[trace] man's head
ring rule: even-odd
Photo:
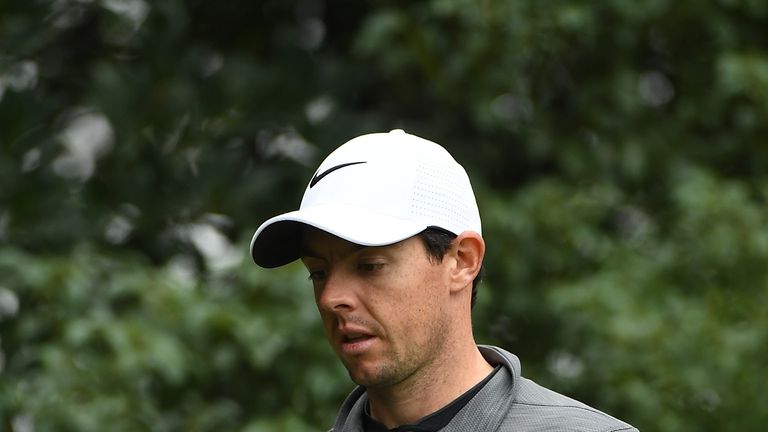
[[[317,304],[328,340],[356,383],[372,389],[393,386],[415,375],[433,375],[425,372],[437,370],[450,362],[457,343],[471,335],[470,305],[471,285],[479,269],[484,249],[482,238],[476,232],[467,231],[455,237],[439,262],[428,252],[419,236],[413,236],[394,244],[381,246],[360,246],[315,228],[306,227],[303,234],[301,259],[310,274]]]
[[[364,135],[342,145],[324,160],[308,184],[299,210],[271,218],[258,228],[251,243],[252,258],[262,267],[276,267],[300,258],[309,271],[314,288],[316,301],[330,342],[355,381],[370,388],[395,384],[422,370],[449,360],[455,340],[471,340],[470,304],[474,302],[474,291],[485,250],[478,209],[466,171],[441,146],[397,129],[393,132]]]

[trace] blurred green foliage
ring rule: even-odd
[[[269,216],[295,207],[314,166],[333,148],[357,134],[400,127],[442,143],[468,168],[478,194],[488,246],[485,278],[474,313],[478,341],[499,344],[521,356],[525,375],[627,420],[643,430],[688,431],[762,430],[767,419],[768,351],[768,2],[751,0],[553,1],[518,0],[385,2],[138,0],[4,0],[0,5],[0,431],[246,431],[325,430],[352,384],[324,341],[304,270],[298,264],[267,272],[249,263],[246,246],[255,227]]]

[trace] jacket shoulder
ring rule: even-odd
[[[604,432],[637,431],[634,427],[597,409],[541,386],[530,380],[521,377],[518,383],[519,391],[508,412],[502,424],[500,431],[513,430],[508,428],[516,425],[516,431],[523,425],[528,427],[521,430],[562,430],[592,432]]]

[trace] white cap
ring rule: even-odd
[[[430,227],[437,227],[458,235],[465,231],[474,231],[481,234],[481,223],[478,208],[469,179],[465,171],[444,148],[435,143],[399,130],[394,130],[388,133],[373,133],[354,138],[338,148],[323,161],[306,188],[299,210],[286,213],[267,220],[256,231],[251,242],[251,255],[258,265],[269,268],[281,266],[299,258],[303,228],[308,225],[362,246],[381,246],[395,243],[415,235]]]

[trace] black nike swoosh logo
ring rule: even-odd
[[[316,185],[319,181],[329,174],[337,170],[348,166],[366,163],[366,161],[360,161],[356,162],[351,162],[338,165],[332,167],[321,173],[316,173],[311,180],[309,187],[311,188]]]

